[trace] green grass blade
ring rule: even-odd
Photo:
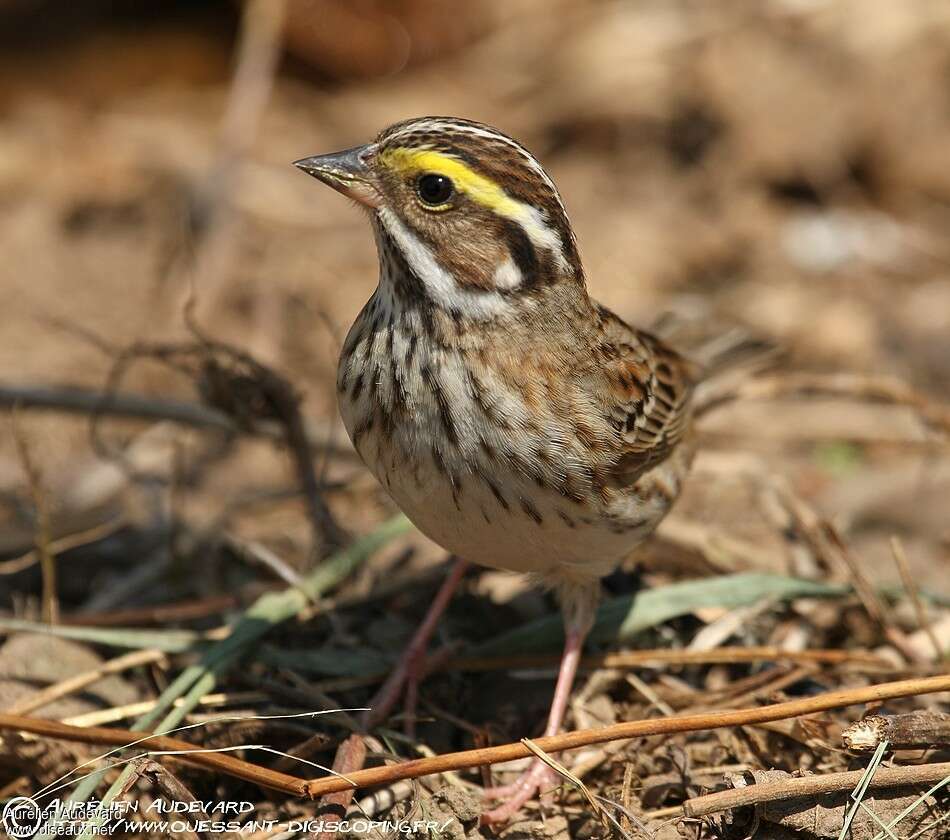
[[[785,600],[801,597],[834,597],[848,594],[851,590],[847,587],[776,575],[753,573],[743,573],[726,576],[676,583],[609,600],[602,604],[589,638],[592,643],[612,643],[629,641],[642,631],[701,608],[718,607],[730,609],[754,604],[766,598]],[[561,616],[550,616],[518,627],[477,646],[465,654],[480,657],[501,656],[516,651],[520,654],[542,653],[557,650],[564,642]]]
[[[395,537],[409,530],[411,526],[405,517],[397,516],[383,524],[378,529],[322,563],[298,586],[279,592],[266,593],[256,600],[235,624],[230,635],[207,649],[200,662],[188,668],[161,694],[155,707],[133,724],[132,730],[162,732],[175,727],[197,704],[202,696],[213,689],[218,679],[258,640],[277,625],[294,617],[305,607],[337,585],[374,553]],[[135,772],[134,767],[126,766],[102,798],[103,809],[113,801]],[[97,774],[83,780],[69,799],[82,802],[93,794],[102,776]],[[90,821],[84,828],[80,838],[92,838],[101,822]],[[49,836],[50,826],[44,826],[44,836]],[[180,698],[184,699],[180,706],[173,705]]]

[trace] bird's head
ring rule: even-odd
[[[487,125],[455,118],[425,117],[394,124],[369,144],[338,153],[305,158],[294,165],[359,203],[373,214],[381,259],[396,283],[404,282],[436,304],[457,314],[489,317],[562,283],[583,286],[583,275],[570,223],[556,188],[535,157],[516,141]]]

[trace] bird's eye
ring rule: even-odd
[[[417,192],[420,198],[425,204],[433,206],[441,205],[448,201],[454,190],[453,182],[447,177],[439,174],[429,173],[421,176],[417,182]]]

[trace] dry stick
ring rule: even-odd
[[[547,752],[557,752],[610,741],[654,735],[703,730],[776,721],[853,705],[950,690],[950,674],[932,677],[906,680],[828,693],[809,698],[761,707],[722,712],[621,723],[594,730],[583,730],[535,739],[536,745]],[[371,768],[347,774],[354,786],[361,788],[379,784],[388,784],[398,780],[510,761],[531,756],[531,751],[520,742],[500,746],[468,750],[429,758],[412,760],[398,765]],[[347,789],[351,785],[344,779],[329,778],[307,782],[307,795],[314,797]]]
[[[265,406],[280,421],[286,432],[286,445],[290,453],[305,500],[314,536],[314,547],[319,546],[325,555],[348,544],[349,538],[345,531],[340,527],[323,497],[322,488],[314,470],[312,449],[307,433],[306,423],[300,410],[301,397],[287,379],[243,350],[206,336],[190,314],[186,314],[189,328],[198,339],[202,350],[206,355],[203,374],[211,387],[225,391],[248,391],[252,384],[254,397]],[[227,364],[219,362],[217,356],[222,356]],[[229,393],[227,399],[232,401],[235,397]],[[236,375],[229,367],[240,371]]]
[[[672,665],[754,663],[767,661],[839,665],[844,664],[856,664],[894,670],[893,663],[868,651],[858,650],[819,649],[792,651],[773,646],[727,647],[706,651],[660,649],[618,652],[584,656],[581,663],[582,668],[616,668],[648,666],[652,664]],[[482,657],[476,658],[459,657],[446,663],[445,670],[488,671],[503,668],[522,668],[555,665],[560,661],[557,655],[547,656]]]
[[[950,435],[950,408],[935,402],[898,380],[884,377],[863,376],[858,374],[834,374],[787,373],[744,380],[735,387],[717,394],[711,394],[697,410],[705,413],[723,403],[749,399],[773,399],[784,396],[827,396],[903,405],[913,409],[929,426]]]
[[[881,742],[887,741],[890,749],[926,749],[950,746],[950,714],[927,711],[920,711],[911,713],[896,715],[874,715],[868,716],[846,728],[841,735],[844,746],[848,749],[856,751],[868,751],[876,749]]]
[[[169,802],[182,803],[189,803],[190,807],[188,813],[195,817],[190,822],[202,822],[210,824],[211,819],[195,796],[185,784],[160,763],[155,761],[149,761],[141,768],[140,775],[151,780],[167,798]],[[199,837],[206,836],[211,838],[215,835],[211,832],[196,832]],[[225,838],[234,837],[234,832],[221,832]]]
[[[861,566],[853,556],[833,525],[816,511],[796,493],[784,478],[774,477],[770,483],[815,556],[823,561],[831,569],[845,568],[851,578],[856,593],[871,620],[886,634],[891,624],[889,612],[866,577]]]
[[[240,606],[240,599],[234,594],[211,595],[204,598],[145,607],[97,612],[83,612],[71,614],[63,617],[63,622],[70,626],[112,627],[156,625],[163,625],[170,622],[179,622],[214,616],[226,611]]]
[[[203,213],[203,231],[196,225],[195,233],[202,233],[194,280],[202,290],[201,315],[209,314],[221,306],[221,296],[237,260],[240,222],[234,200],[240,186],[244,162],[258,134],[258,129],[271,94],[276,66],[280,56],[281,38],[286,6],[285,0],[254,0],[244,4],[234,72],[229,88],[227,102],[217,139],[217,155],[201,188],[195,197],[197,205]]]
[[[750,785],[741,788],[714,793],[687,800],[682,807],[686,817],[695,818],[734,808],[796,798],[811,797],[829,793],[852,791],[865,774],[866,770],[857,770]],[[879,767],[870,782],[869,788],[900,787],[938,782],[950,777],[950,762],[934,764],[905,766],[892,768]]]
[[[57,556],[73,548],[86,545],[111,534],[118,530],[123,524],[121,517],[116,517],[100,524],[51,539],[48,544],[49,550],[52,555]],[[29,568],[37,562],[36,552],[31,548],[19,556],[0,562],[0,575],[15,574]],[[51,531],[55,532],[55,528],[51,526]]]
[[[366,744],[363,737],[358,734],[352,734],[340,745],[334,758],[333,769],[337,773],[348,774],[351,767],[362,767],[365,762],[366,754]],[[326,796],[321,803],[320,814],[332,818],[336,816],[342,818],[348,811],[356,788],[344,785],[344,788]],[[314,835],[312,840],[332,840],[336,835],[336,831],[327,829]]]
[[[142,715],[152,711],[158,704],[157,698],[119,706],[97,710],[63,718],[62,723],[78,727],[98,726]],[[233,706],[237,704],[253,704],[264,703],[272,700],[271,695],[260,691],[207,693],[195,701],[195,706],[210,707]],[[179,698],[172,704],[172,708],[180,708],[185,704],[183,698]]]
[[[715,700],[705,705],[707,709],[720,708],[728,703],[732,705],[744,702],[752,702],[763,696],[774,696],[780,691],[814,674],[817,669],[810,662],[790,670],[783,674],[779,674],[764,684],[746,692],[730,696],[724,700],[720,701]]]
[[[944,657],[944,652],[934,630],[914,581],[902,543],[897,536],[892,536],[890,540],[890,547],[901,576],[905,590],[909,596],[916,612],[918,623],[928,637],[935,651],[935,662],[940,662]]]
[[[101,390],[66,386],[22,385],[4,384],[0,386],[0,409],[16,406],[23,410],[43,409],[85,415],[94,413],[130,419],[161,421],[165,420],[191,427],[282,440],[286,437],[285,430],[278,423],[271,421],[256,421],[245,425],[235,422],[227,413],[201,403],[147,397],[133,393],[112,391],[105,400]],[[334,454],[352,456],[356,453],[343,441],[331,441],[332,429],[329,425],[308,421],[306,431],[307,439],[314,449],[326,448]]]
[[[704,664],[729,664],[743,662],[779,662],[851,665],[858,669],[879,672],[908,671],[897,667],[890,661],[866,651],[845,651],[820,649],[800,651],[788,651],[774,647],[728,647],[707,651],[694,651],[659,649],[584,655],[578,669],[645,667],[657,664],[681,665]],[[444,671],[468,671],[473,672],[536,668],[556,666],[559,661],[558,655],[530,655],[503,657],[453,657],[455,647],[446,644],[427,658],[427,674]],[[347,691],[380,682],[386,678],[389,671],[361,676],[328,678],[313,684],[327,692]],[[751,684],[757,685],[756,679],[772,679],[771,675],[756,675]],[[734,686],[745,685],[740,679]]]
[[[165,660],[165,655],[162,651],[151,649],[134,651],[107,661],[95,668],[66,679],[45,688],[8,707],[5,712],[12,715],[26,715],[56,700],[71,694],[99,681],[103,677],[143,665]]]
[[[773,478],[772,485],[815,555],[823,560],[829,568],[842,568],[848,573],[856,593],[871,621],[875,623],[884,636],[907,660],[923,665],[928,661],[911,647],[905,635],[895,622],[892,611],[868,579],[861,564],[833,524],[817,512],[794,492],[784,479]]]
[[[18,423],[17,409],[14,407],[11,417],[12,432],[18,455],[27,478],[30,492],[34,504],[36,521],[34,549],[40,560],[42,584],[41,598],[43,619],[50,625],[58,622],[58,602],[56,590],[56,566],[55,559],[50,547],[51,535],[49,508],[40,468],[32,457],[28,440]]]
[[[77,727],[50,720],[0,713],[0,730],[16,730],[50,738],[93,744],[120,747],[130,745],[151,751],[175,751],[180,760],[251,782],[263,787],[298,796],[306,795],[308,782],[303,779],[249,763],[225,754],[202,751],[203,747],[179,739],[160,735],[145,737],[139,732],[129,730],[98,727]]]

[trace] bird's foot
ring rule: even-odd
[[[483,813],[480,820],[482,825],[495,825],[505,823],[539,792],[543,796],[560,785],[561,777],[545,763],[536,758],[518,780],[508,785],[488,788],[484,790],[484,798],[494,800],[505,800],[503,804]]]

